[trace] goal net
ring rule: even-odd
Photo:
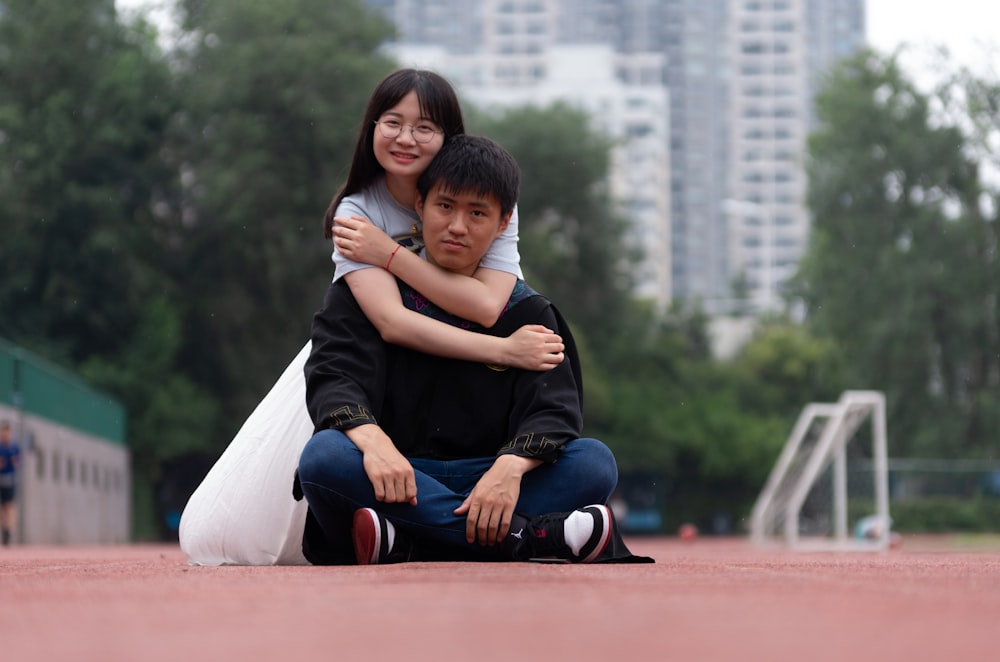
[[[889,547],[891,520],[889,516],[887,443],[884,394],[874,391],[845,391],[836,403],[811,403],[803,409],[753,509],[750,526],[752,540],[759,545],[782,544],[795,549],[883,550]]]

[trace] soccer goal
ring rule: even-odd
[[[875,391],[845,391],[836,403],[811,403],[803,409],[753,509],[750,526],[752,540],[758,545],[781,544],[800,550],[883,550],[889,548],[891,519],[889,513],[887,442],[884,393]],[[870,429],[861,425],[870,420]]]

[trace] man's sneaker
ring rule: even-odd
[[[361,508],[354,512],[352,534],[356,560],[359,565],[401,563],[409,560],[412,554],[413,546],[405,536],[397,532],[393,524],[371,508]]]
[[[592,563],[598,560],[608,547],[615,525],[610,509],[604,505],[593,505],[567,513],[558,513],[529,518],[514,516],[505,544],[515,560],[560,560],[575,563]]]

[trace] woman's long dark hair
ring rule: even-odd
[[[344,197],[358,192],[371,185],[384,170],[375,157],[373,147],[374,123],[387,111],[396,105],[411,91],[416,91],[421,113],[440,127],[444,132],[444,141],[448,140],[451,136],[465,133],[462,113],[455,90],[449,82],[440,75],[430,71],[413,69],[401,69],[390,74],[377,85],[370,98],[360,126],[358,138],[347,180],[330,203],[324,218],[324,237],[332,238],[333,219],[337,208]]]

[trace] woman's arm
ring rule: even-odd
[[[551,370],[563,360],[564,347],[560,336],[542,325],[525,325],[507,337],[497,337],[461,329],[410,310],[404,306],[394,277],[383,268],[373,268],[355,270],[343,276],[368,319],[378,330],[385,341],[427,353],[450,358],[510,366],[530,370]],[[406,251],[400,250],[394,260]]]
[[[470,277],[444,270],[411,252],[400,250],[391,262],[388,271],[401,279],[441,308],[454,315],[477,323],[484,327],[490,328],[495,324],[509,299],[517,278],[514,274],[481,267]]]
[[[398,244],[381,230],[366,219],[359,217],[337,217],[334,229],[334,239],[337,250],[350,259],[383,268],[398,277],[447,312],[489,328],[493,326],[506,305],[517,278],[514,274],[481,267],[470,277],[446,271],[405,250],[396,250]]]

